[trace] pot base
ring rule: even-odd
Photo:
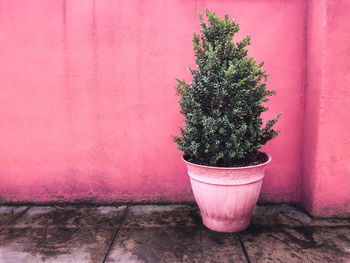
[[[244,230],[250,225],[250,219],[245,221],[234,222],[230,221],[225,221],[217,219],[202,215],[203,224],[208,228],[214,231],[220,232],[224,232],[228,233],[237,232]]]

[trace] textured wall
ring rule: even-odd
[[[174,89],[174,77],[191,79],[186,66],[193,65],[192,32],[199,30],[197,13],[208,8],[222,15],[227,12],[241,24],[241,37],[249,33],[252,37],[250,55],[255,56],[258,61],[264,60],[269,77],[269,87],[279,92],[270,102],[270,111],[265,116],[269,118],[282,111],[282,116],[277,126],[281,133],[263,149],[271,154],[273,159],[264,181],[261,199],[267,201],[299,201],[302,189],[302,146],[305,74],[307,6],[305,0],[219,0],[155,0],[145,1],[127,0],[51,0],[0,0],[0,193],[1,198],[5,201],[65,201],[88,200],[106,201],[147,200],[193,200],[184,165],[180,159],[181,154],[169,135],[177,133],[182,121]]]
[[[302,200],[305,207],[314,215],[323,216],[335,215],[340,216],[350,216],[350,210],[350,77],[350,0],[309,0],[308,54],[307,58],[308,78],[306,92],[304,147],[303,178],[303,191]]]

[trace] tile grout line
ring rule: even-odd
[[[246,259],[247,263],[251,263],[250,258],[249,260],[249,256],[243,242],[239,233],[237,233],[238,238],[242,249]]]
[[[120,221],[120,225],[115,232],[108,248],[104,257],[102,261],[102,263],[105,263],[109,255],[113,245],[119,232],[122,227],[127,213],[129,209],[130,205],[127,205],[127,206],[123,215]]]
[[[30,208],[31,207],[28,207],[18,215],[11,220],[9,221],[11,222],[9,222],[3,226],[4,227],[0,229],[0,233],[9,226],[9,225],[17,220],[25,214]]]

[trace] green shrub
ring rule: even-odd
[[[177,79],[178,83],[176,87],[177,93],[180,97],[181,112],[185,117],[184,129],[181,128],[181,136],[173,138],[178,145],[178,149],[184,152],[184,159],[197,164],[222,167],[246,166],[260,163],[266,160],[266,156],[258,152],[260,147],[277,135],[277,131],[272,128],[281,114],[263,124],[261,117],[261,113],[269,109],[262,104],[276,91],[266,90],[266,72],[262,69],[263,63],[257,65],[255,60],[247,56],[248,52],[247,47],[250,43],[250,35],[239,42],[233,42],[233,37],[239,30],[239,25],[227,16],[222,19],[206,9],[206,14],[209,24],[204,23],[201,13],[199,13],[202,29],[200,34],[193,33],[193,46],[195,53],[195,61],[198,69],[189,69],[194,79],[190,83]]]

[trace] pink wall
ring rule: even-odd
[[[316,200],[323,200],[314,194],[328,184],[329,180],[316,186],[312,178],[318,177],[318,171],[309,172],[305,160],[314,153],[323,154],[312,135],[321,122],[314,113],[323,111],[317,108],[323,95],[331,96],[324,101],[324,107],[338,99],[331,91],[333,81],[339,82],[339,92],[348,93],[337,76],[327,79],[322,90],[318,90],[317,68],[306,84],[306,60],[309,66],[316,64],[317,53],[306,40],[307,35],[317,44],[327,44],[318,33],[324,27],[319,25],[309,34],[306,30],[307,21],[324,19],[312,13],[304,0],[205,0],[149,0],[88,0],[84,1],[62,0],[0,0],[0,136],[0,195],[3,201],[75,201],[79,200],[114,201],[168,200],[172,201],[193,200],[184,164],[180,159],[181,154],[169,135],[177,133],[182,121],[174,89],[175,77],[191,79],[186,67],[193,64],[192,33],[199,30],[197,13],[208,8],[220,15],[228,13],[241,24],[241,36],[252,35],[251,55],[259,61],[264,60],[269,77],[269,87],[279,92],[270,102],[270,112],[264,116],[271,117],[282,111],[282,116],[277,126],[282,133],[264,148],[274,157],[263,184],[261,201],[299,202],[302,195],[308,208]],[[330,108],[329,114],[324,116],[322,128],[324,143],[330,145],[334,128],[340,140],[346,137],[335,128],[343,120]],[[347,165],[345,149],[334,147],[332,155],[342,154],[335,169],[329,162],[329,174],[344,173],[343,164]],[[308,102],[304,119],[305,86],[306,94],[315,92],[317,96]],[[340,24],[335,38],[342,34],[343,28]],[[331,121],[335,127],[327,129],[327,121]],[[342,103],[346,106],[347,97],[343,96]],[[313,52],[307,59],[306,49]],[[331,31],[335,25],[330,25],[327,30]],[[319,161],[327,159],[326,153]]]
[[[307,57],[308,81],[306,92],[307,101],[305,111],[305,128],[303,153],[304,159],[303,166],[304,170],[302,203],[313,215],[324,216],[334,215],[341,216],[349,216],[350,212],[350,18],[350,0],[309,0],[309,6],[308,53]]]

